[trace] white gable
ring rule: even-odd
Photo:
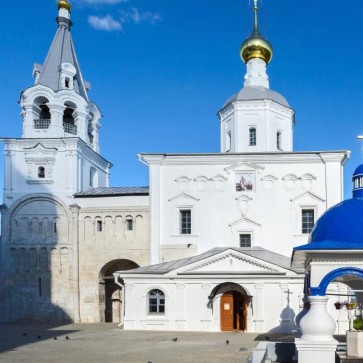
[[[211,257],[181,268],[176,271],[178,273],[205,273],[207,272],[214,273],[275,273],[287,272],[286,270],[280,267],[261,260],[233,250],[227,250]]]

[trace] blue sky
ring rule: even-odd
[[[137,161],[136,155],[140,152],[219,152],[219,124],[216,114],[226,100],[242,87],[245,66],[239,58],[239,45],[251,31],[252,11],[248,0],[127,0],[73,0],[72,33],[84,78],[92,84],[90,98],[98,104],[104,115],[101,132],[101,154],[113,163],[111,186],[148,185],[148,172],[146,167]],[[283,94],[296,112],[296,124],[294,132],[295,150],[352,150],[352,156],[345,169],[345,196],[349,198],[351,189],[351,175],[355,167],[362,162],[362,141],[356,140],[357,134],[363,134],[363,60],[362,34],[363,0],[326,0],[312,1],[263,0],[261,15],[261,30],[274,46],[274,56],[268,68],[271,88]],[[0,76],[2,80],[0,117],[2,121],[0,135],[7,137],[19,137],[21,133],[20,109],[17,103],[20,91],[32,85],[32,63],[43,63],[56,29],[55,19],[57,12],[55,0],[15,1],[2,9],[0,57],[1,61]]]

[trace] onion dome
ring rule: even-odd
[[[260,35],[258,25],[258,13],[257,0],[254,0],[255,3],[254,8],[254,27],[251,36],[246,39],[241,45],[240,49],[240,53],[242,60],[246,63],[251,59],[258,58],[264,60],[268,64],[271,59],[273,54],[273,50],[272,46],[269,41]]]
[[[58,4],[58,9],[59,9],[63,8],[69,10],[67,11],[71,11],[71,4],[66,0],[58,0],[57,6]]]

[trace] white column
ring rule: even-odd
[[[64,137],[63,119],[63,115],[65,107],[65,106],[60,103],[59,103],[51,102],[53,103],[48,103],[48,105],[51,115],[51,122],[49,127],[47,137]]]
[[[73,112],[73,116],[75,120],[75,123],[77,127],[77,136],[80,138],[87,144],[89,143],[88,140],[89,140],[88,135],[88,129],[87,124],[88,126],[87,116],[88,116],[87,112],[77,109]]]
[[[161,219],[160,207],[161,191],[161,179],[160,175],[161,171],[160,160],[155,161],[157,162],[151,161],[149,162],[150,168],[149,176],[150,190],[150,264],[156,264],[160,262],[160,234],[161,230],[160,226],[162,222]]]
[[[264,307],[263,294],[263,284],[255,284],[255,289],[256,293],[254,297],[253,298],[253,303],[254,315],[253,319],[255,323],[255,331],[258,332],[263,332],[264,330],[263,305]]]
[[[300,320],[300,327],[302,334],[301,338],[296,338],[295,341],[296,347],[298,351],[298,363],[305,363],[320,362],[329,363],[335,363],[335,353],[338,342],[333,337],[336,325],[334,320],[328,313],[326,308],[328,297],[324,296],[309,296],[310,308],[308,313]]]

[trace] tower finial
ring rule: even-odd
[[[251,36],[246,39],[241,45],[240,52],[242,60],[246,63],[251,59],[258,58],[263,60],[267,64],[269,63],[272,57],[272,47],[270,43],[265,38],[260,35],[258,27],[258,0],[254,0],[254,23],[253,30]]]
[[[59,11],[61,9],[65,9],[69,11],[71,11],[71,4],[67,1],[69,0],[58,0],[58,7]]]
[[[253,33],[254,35],[258,35],[259,34],[258,25],[258,0],[254,0],[254,26]]]

